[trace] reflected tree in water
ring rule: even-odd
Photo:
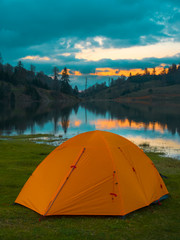
[[[44,125],[48,122],[53,122],[54,132],[55,134],[58,130],[58,123],[62,128],[65,134],[70,126],[70,116],[73,110],[77,115],[79,106],[83,108],[84,113],[80,116],[83,118],[86,118],[86,113],[91,112],[95,115],[96,118],[108,117],[108,119],[124,121],[128,119],[129,125],[131,127],[131,123],[135,123],[139,124],[143,123],[146,129],[151,125],[153,131],[155,131],[155,123],[161,126],[161,129],[167,130],[173,134],[178,133],[180,136],[180,113],[178,107],[174,106],[168,107],[164,105],[160,106],[161,105],[126,104],[122,104],[114,102],[96,102],[82,103],[78,106],[79,105],[68,104],[64,102],[63,103],[50,106],[44,105],[39,103],[35,103],[25,107],[17,106],[8,106],[4,104],[0,104],[0,134],[9,134],[14,133],[23,134],[27,129],[31,129],[31,133],[35,133],[37,126],[43,129]]]
[[[68,117],[67,116],[63,116],[62,118],[61,116],[61,123],[63,130],[66,135],[67,131],[67,130],[69,126],[70,121]]]
[[[54,131],[54,135],[55,134],[57,133],[59,129],[58,128],[60,122],[60,126],[61,125],[64,132],[66,135],[69,125],[70,121],[69,118],[73,108],[75,107],[73,106],[65,106],[58,104],[56,104],[52,106],[53,112]]]

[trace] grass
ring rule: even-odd
[[[149,143],[145,142],[138,145],[141,147],[150,147]]]
[[[54,137],[54,135],[48,134],[32,134],[28,135],[21,135],[7,136],[0,136],[0,139],[22,139],[20,140],[24,139],[24,140],[36,138],[46,137],[50,138],[48,137]]]
[[[0,228],[0,239],[6,240],[37,239],[52,239],[71,240],[76,239],[81,240],[96,240],[94,239],[103,240],[137,240],[154,240],[158,239],[165,240],[175,240],[179,239],[180,233],[180,161],[178,161],[160,156],[156,153],[147,153],[153,161],[160,172],[169,178],[164,180],[170,193],[170,197],[162,202],[162,206],[154,205],[141,209],[130,214],[124,219],[113,217],[91,217],[81,216],[75,217],[71,216],[67,217],[48,217],[39,223],[39,215],[27,208],[17,205],[12,205],[23,185],[36,167],[54,147],[44,144],[37,144],[28,140],[24,136],[10,140],[0,140]]]

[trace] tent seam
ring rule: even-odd
[[[83,154],[86,149],[85,146],[82,150],[75,163],[73,166],[73,167],[70,171],[64,182],[60,187],[59,185],[58,189],[60,190],[56,191],[55,197],[52,198],[54,199],[50,201],[50,204],[49,202],[46,212],[42,215],[45,216],[46,216],[49,211],[53,205],[59,194],[63,188],[69,178],[73,171],[75,167],[79,161]]]
[[[100,134],[100,135],[103,140],[103,141],[105,144],[107,148],[108,152],[109,153],[113,168],[116,173],[117,173],[117,170],[113,161],[113,158],[110,150],[105,138],[103,134]],[[121,201],[120,201],[122,205],[122,209],[124,212],[124,205],[121,197]],[[120,191],[121,193],[120,188],[118,183],[117,189],[118,187],[118,193],[120,196]],[[114,176],[116,176],[116,180],[118,181],[117,174]]]

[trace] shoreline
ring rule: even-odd
[[[13,140],[21,140],[28,141],[39,144],[46,144],[55,147],[59,146],[61,144],[71,138],[72,137],[65,137],[62,135],[56,135],[48,133],[46,134],[42,134],[39,133],[35,134],[29,134],[17,135],[19,134],[8,136],[10,135],[0,135],[0,140],[4,140],[8,141]],[[150,153],[156,153],[162,156],[162,157],[171,158],[180,161],[180,151],[177,147],[173,149],[172,146],[163,146],[163,144],[159,145],[152,144],[153,140],[150,143],[148,139],[142,139],[142,140],[138,142],[131,138],[126,138],[131,141],[145,152]]]

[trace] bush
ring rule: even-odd
[[[28,84],[25,88],[25,89],[24,93],[30,96],[31,96],[32,100],[36,100],[37,101],[41,99],[40,95],[39,94],[35,88],[29,85]]]

